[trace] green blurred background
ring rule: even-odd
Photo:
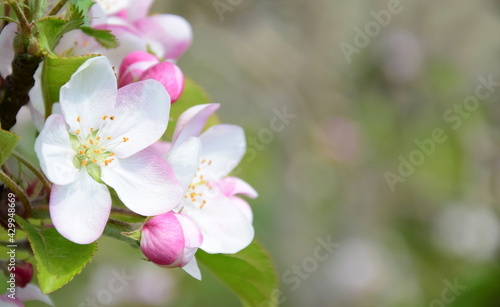
[[[500,1],[488,0],[401,1],[395,6],[396,1],[330,0],[190,0],[156,0],[154,11],[182,15],[193,25],[194,43],[178,63],[187,76],[201,84],[222,107],[219,113],[223,122],[242,125],[246,130],[249,152],[242,163],[240,175],[259,191],[261,197],[251,201],[257,238],[267,247],[275,261],[283,292],[279,298],[284,306],[500,306],[499,224],[500,170],[500,93],[495,85],[483,90],[489,97],[471,105],[463,104],[468,96],[474,96],[481,78],[500,81]],[[121,292],[114,294],[108,305],[125,306],[240,306],[235,296],[204,269],[201,283],[179,270],[161,270],[146,262],[138,263],[140,251],[103,237],[95,260],[74,281],[52,295],[56,306],[93,306],[84,302],[97,296],[122,269],[134,277]],[[314,257],[320,240],[335,242],[333,253]],[[277,114],[284,111],[291,114],[285,125],[276,126]],[[441,142],[431,141],[435,129],[442,132]],[[420,153],[418,141],[426,143],[427,153]],[[366,34],[366,27],[372,35],[362,39],[357,29]],[[342,48],[355,52],[346,58]],[[386,16],[380,11],[399,11]],[[382,24],[375,16],[383,16]]]

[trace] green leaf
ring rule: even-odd
[[[77,8],[83,12],[88,12],[89,10],[95,2],[91,0],[71,0],[71,1]],[[86,26],[90,25],[89,19],[87,14],[85,14],[84,19],[84,23]]]
[[[255,239],[248,247],[236,254],[231,255],[227,254],[209,254],[199,250],[196,255],[197,260],[202,263],[216,276],[238,295],[244,306],[260,306],[267,301],[268,304],[264,306],[277,306],[275,292],[278,288],[278,281],[275,269],[267,252]]]
[[[7,158],[9,157],[16,146],[19,140],[19,136],[13,133],[0,129],[0,166],[3,165]]]
[[[197,105],[202,104],[211,103],[211,99],[204,89],[197,84],[192,80],[188,78],[185,78],[185,85],[182,94],[178,100],[171,106],[170,115],[171,122],[170,120],[168,127],[165,137],[167,140],[171,140],[173,133],[175,129],[176,123],[180,115],[189,108]],[[207,122],[207,127],[220,123],[217,116],[214,113]]]
[[[53,51],[64,34],[70,31],[80,28],[84,23],[84,14],[76,5],[72,4],[69,7],[69,13],[66,19],[55,17],[47,17],[40,19],[35,22],[38,33],[39,43],[40,47],[48,53],[54,55]]]
[[[70,57],[63,57],[47,56],[44,61],[43,64],[41,80],[42,84],[42,91],[45,103],[46,113],[46,117],[50,115],[52,104],[59,101],[59,96],[60,88],[69,81],[73,73],[87,60],[97,55],[86,55],[88,56]]]
[[[92,37],[101,45],[105,48],[110,49],[115,48],[119,46],[118,42],[115,37],[111,32],[110,30],[105,30],[97,29],[89,27],[81,27],[80,29],[86,34]]]
[[[80,273],[87,263],[91,261],[93,255],[97,249],[97,243],[82,245],[71,242],[60,235],[55,228],[40,230],[34,227],[22,218],[17,217],[18,222],[27,234],[31,246],[37,263],[39,285],[43,293],[50,293],[60,288],[72,280],[74,276]]]

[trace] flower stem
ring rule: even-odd
[[[53,8],[52,8],[48,14],[50,16],[57,14],[61,9],[68,1],[69,0],[60,0],[59,2],[55,4]]]
[[[20,23],[21,27],[22,30],[30,27],[30,23],[26,17],[26,16],[23,11],[19,5],[18,1],[14,0],[7,0],[6,2],[16,15]]]
[[[22,217],[25,218],[29,217],[31,214],[31,206],[28,198],[24,192],[6,173],[2,171],[0,171],[0,181],[2,181],[20,200],[23,205],[24,211]]]
[[[47,202],[50,196],[51,188],[51,184],[43,174],[37,169],[28,161],[23,157],[14,151],[11,155],[21,163],[25,165],[40,181],[45,189],[46,195]]]
[[[135,213],[129,210],[124,208],[112,207],[111,209],[111,213],[113,214],[117,214],[127,216],[138,217],[142,217],[142,216]]]

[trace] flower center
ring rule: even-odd
[[[212,164],[212,160],[202,160],[200,166],[192,182],[185,193],[184,197],[187,202],[192,204],[195,208],[203,209],[207,203],[207,199],[211,196],[213,188],[211,184],[207,182],[203,175],[203,171]]]
[[[74,130],[76,131],[69,135],[76,153],[73,160],[75,167],[80,168],[86,166],[96,165],[97,166],[107,166],[114,161],[113,157],[115,153],[111,151],[116,146],[128,141],[129,139],[125,137],[115,141],[112,136],[106,135],[106,132],[111,122],[115,120],[114,116],[103,115],[101,124],[99,128],[90,128],[88,132],[85,136],[81,129]],[[76,120],[79,124],[82,121],[79,115]]]

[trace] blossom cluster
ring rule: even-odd
[[[202,279],[194,256],[199,249],[211,254],[222,253],[236,253],[250,244],[254,236],[251,207],[240,196],[256,198],[258,193],[243,180],[229,175],[238,164],[246,151],[245,133],[241,127],[229,124],[217,124],[206,128],[207,122],[221,106],[217,103],[201,104],[189,108],[177,118],[170,118],[171,105],[182,95],[184,84],[183,72],[175,63],[188,48],[192,40],[192,30],[190,24],[180,16],[165,14],[148,15],[152,0],[138,1],[117,0],[113,1],[98,0],[88,11],[91,28],[110,31],[118,41],[118,47],[106,49],[95,38],[78,29],[65,33],[54,50],[57,56],[70,57],[94,55],[84,62],[71,76],[70,80],[60,88],[58,102],[50,105],[46,104],[46,92],[41,75],[43,62],[34,77],[35,83],[29,94],[30,120],[39,132],[34,145],[40,168],[52,185],[48,204],[52,224],[59,233],[67,239],[79,244],[88,244],[97,240],[104,232],[114,207],[124,205],[134,216],[143,216],[143,222],[137,230],[140,247],[147,259],[162,267],[180,267],[197,279]],[[13,46],[19,26],[13,22],[6,25],[0,34],[0,75],[4,79],[12,73]],[[172,139],[165,138],[167,126],[173,120],[176,124]]]

